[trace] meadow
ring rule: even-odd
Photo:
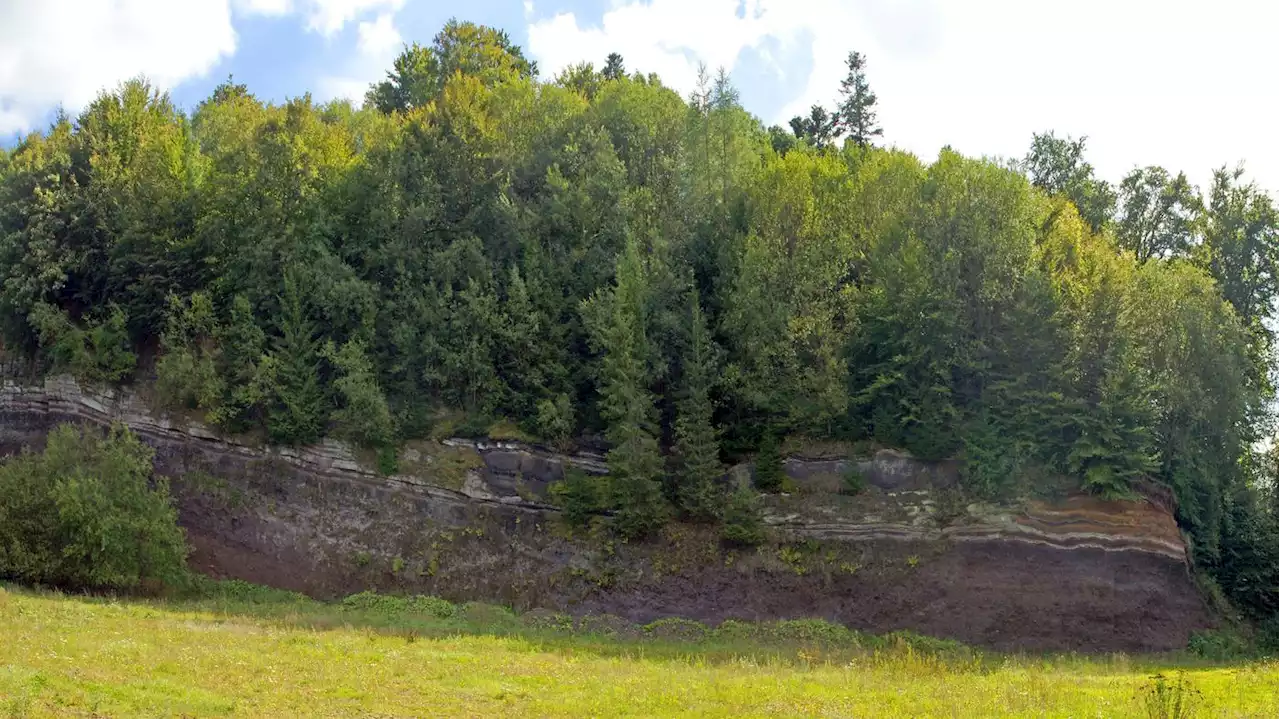
[[[182,596],[149,600],[69,595],[0,585],[0,716],[164,716],[723,717],[1140,717],[1157,716],[1276,717],[1278,665],[1274,659],[1219,664],[1183,654],[1162,656],[1004,655],[904,633],[874,637],[821,621],[729,622],[714,628],[676,619],[639,627],[606,616],[581,621],[543,611],[517,616],[500,606],[362,594],[329,604],[237,582],[206,582]]]

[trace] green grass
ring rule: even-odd
[[[584,627],[563,616],[538,612],[521,617],[491,605],[456,605],[433,598],[404,599],[365,594],[332,605],[239,583],[204,583],[192,598],[151,601],[82,597],[0,587],[0,716],[353,716],[559,717],[564,716],[832,717],[999,716],[1057,717],[1146,716],[1143,687],[1155,672],[1174,673],[1198,693],[1200,716],[1276,717],[1278,664],[1273,660],[1233,665],[1209,664],[1186,657],[1039,657],[984,654],[953,643],[902,634],[875,638],[823,622],[727,623],[716,629],[672,619],[641,628],[599,619]]]

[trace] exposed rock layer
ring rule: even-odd
[[[869,630],[908,629],[998,648],[1150,651],[1178,648],[1209,619],[1189,577],[1183,542],[1167,504],[1161,501],[1107,502],[1082,496],[1005,508],[959,502],[954,463],[927,464],[888,450],[856,462],[869,490],[854,498],[831,494],[852,462],[837,458],[791,458],[784,467],[800,489],[794,496],[769,498],[767,519],[785,541],[754,552],[725,550],[709,529],[675,527],[658,542],[612,548],[565,539],[556,529],[546,491],[571,467],[596,475],[607,471],[599,455],[566,456],[517,443],[453,440],[408,449],[402,457],[405,474],[381,477],[336,441],[301,449],[260,447],[215,433],[199,424],[156,416],[133,392],[85,390],[68,377],[56,377],[39,384],[6,383],[0,395],[0,451],[42,446],[45,433],[60,421],[123,422],[156,449],[156,471],[171,477],[182,520],[194,549],[193,564],[205,571],[328,596],[369,588],[437,593],[452,599],[502,599],[518,606],[615,613],[639,622],[674,614],[708,621],[819,616]]]

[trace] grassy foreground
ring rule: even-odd
[[[552,614],[517,616],[497,607],[360,595],[337,605],[235,583],[210,584],[194,599],[147,602],[75,597],[0,586],[0,716],[396,716],[531,717],[598,716],[1044,717],[1157,716],[1148,704],[1158,696],[1151,676],[1162,671],[1194,705],[1194,716],[1275,717],[1277,713],[1277,663],[1273,660],[1229,666],[1198,663],[1184,657],[1019,657],[978,653],[953,644],[906,635],[867,637],[824,622],[728,623],[713,631],[687,622],[660,622],[643,629],[602,621],[585,628]]]

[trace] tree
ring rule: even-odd
[[[1277,258],[1280,251],[1280,229],[1275,201],[1253,183],[1242,183],[1243,167],[1230,170],[1223,166],[1214,172],[1206,210],[1204,244],[1198,260],[1217,281],[1225,299],[1230,302],[1247,326],[1256,328],[1270,337],[1275,331],[1267,327],[1265,320],[1274,317],[1277,292]]]
[[[347,342],[338,350],[331,341],[324,348],[323,355],[337,370],[338,376],[333,385],[341,400],[331,416],[339,435],[358,445],[380,449],[389,447],[394,443],[395,431],[391,414],[385,398],[378,384],[374,369],[361,342],[357,341]]]
[[[315,325],[307,316],[304,308],[298,273],[291,270],[284,275],[284,294],[280,297],[281,315],[278,326],[279,335],[275,338],[267,366],[271,399],[267,414],[267,428],[272,441],[281,444],[306,444],[316,441],[321,435],[326,414],[319,374],[320,355]]]
[[[622,79],[626,76],[626,72],[622,56],[616,52],[612,52],[607,56],[604,67],[601,73],[602,77],[607,81],[614,81]]]
[[[216,412],[224,392],[223,378],[217,372],[218,352],[215,338],[218,331],[212,303],[205,293],[195,293],[186,301],[171,295],[168,323],[160,341],[162,353],[156,364],[156,388],[161,401],[172,407],[198,408]]]
[[[595,98],[598,91],[602,76],[596,72],[590,62],[582,62],[564,68],[555,79],[555,83],[561,86],[572,90],[580,94],[589,101]]]
[[[186,577],[187,543],[169,494],[167,479],[152,474],[153,451],[122,425],[105,432],[67,422],[51,430],[43,453],[26,452],[0,465],[0,576],[72,590],[157,590],[163,585],[179,585]]]
[[[1116,202],[1116,193],[1109,184],[1094,177],[1093,167],[1082,159],[1087,136],[1074,141],[1069,137],[1060,139],[1050,132],[1034,134],[1031,150],[1022,162],[1023,169],[1032,183],[1051,195],[1062,195],[1070,199],[1093,232],[1099,232],[1110,221]]]
[[[796,116],[789,122],[795,136],[806,141],[815,146],[823,146],[837,138],[843,133],[843,128],[839,122],[838,117],[830,115],[826,109],[816,104],[812,106],[809,117]]]
[[[700,520],[711,520],[717,517],[722,507],[717,483],[724,471],[719,458],[718,432],[712,421],[713,407],[709,391],[715,371],[715,352],[696,293],[692,298],[689,325],[689,344],[683,361],[683,394],[675,424],[675,453],[678,460],[677,496],[682,510],[689,517]]]
[[[640,538],[654,531],[665,521],[667,512],[661,493],[660,482],[663,464],[656,437],[654,400],[647,386],[644,360],[646,339],[642,311],[645,304],[646,280],[637,242],[631,238],[619,260],[615,284],[609,295],[598,295],[596,300],[607,305],[608,314],[597,340],[603,352],[600,375],[600,413],[609,425],[606,435],[612,447],[607,454],[613,505],[617,510],[616,526],[623,538]]]
[[[525,59],[522,49],[512,43],[506,32],[468,22],[451,19],[435,37],[430,48],[415,43],[407,48],[395,59],[392,71],[387,73],[387,79],[370,86],[364,101],[384,113],[405,112],[425,105],[438,97],[455,74],[476,77],[487,87],[514,78],[531,78],[537,75],[537,64]]]
[[[782,485],[785,475],[777,438],[771,431],[766,431],[758,449],[754,465],[754,485],[762,491],[771,492],[778,491]]]
[[[840,95],[844,98],[839,102],[835,115],[837,124],[856,144],[862,147],[868,146],[874,137],[882,136],[882,130],[877,122],[875,107],[877,100],[875,93],[870,89],[865,72],[865,57],[857,52],[850,52],[847,58],[848,75],[841,83]]]
[[[1191,253],[1196,223],[1200,212],[1199,199],[1183,173],[1171,178],[1167,171],[1160,167],[1149,167],[1134,170],[1125,177],[1119,188],[1120,212],[1116,228],[1117,240],[1121,247],[1133,252],[1140,263],[1154,258],[1185,257]]]
[[[215,331],[218,349],[218,374],[222,378],[226,394],[220,404],[210,415],[210,421],[231,431],[245,431],[259,421],[267,396],[262,367],[266,345],[266,335],[254,318],[251,306],[244,295],[236,295],[232,300],[227,321],[219,324]]]

